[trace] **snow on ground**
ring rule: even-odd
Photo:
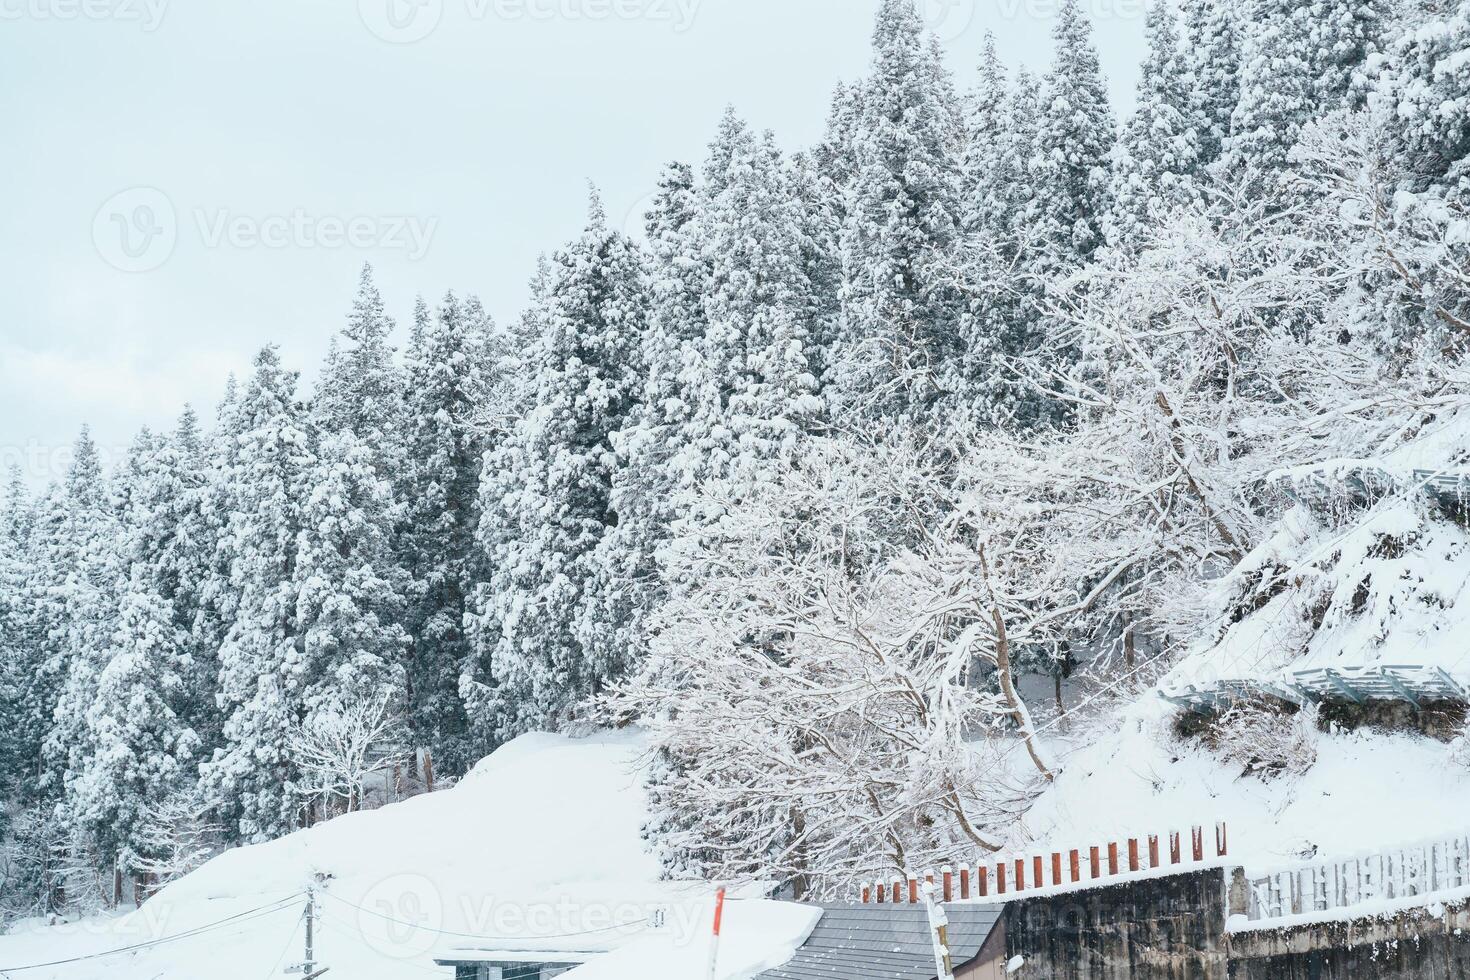
[[[1071,754],[1059,779],[1023,820],[1026,838],[1064,848],[1228,822],[1231,860],[1269,869],[1315,851],[1325,859],[1349,856],[1397,844],[1465,833],[1470,806],[1470,770],[1451,763],[1448,746],[1417,735],[1366,731],[1321,735],[1316,763],[1301,776],[1241,776],[1239,769],[1226,766],[1196,739],[1179,739],[1173,732],[1174,707],[1148,694],[1116,723],[1116,731]]]
[[[1470,534],[1455,524],[1431,518],[1405,500],[1393,500],[1377,506],[1345,530],[1322,529],[1300,507],[1286,516],[1275,535],[1219,586],[1222,593],[1262,568],[1281,580],[1282,588],[1265,606],[1224,632],[1218,641],[1185,660],[1164,680],[1164,687],[1206,684],[1214,680],[1277,676],[1284,670],[1410,665],[1441,668],[1470,687]]]
[[[726,904],[718,952],[716,976],[719,980],[749,980],[760,973],[787,963],[814,929],[821,916],[820,908],[767,901],[731,901]],[[701,912],[695,942],[682,939],[676,931],[664,930],[631,943],[566,974],[564,980],[689,980],[707,977],[712,931],[713,903],[706,903]]]
[[[317,935],[318,958],[334,975],[362,980],[397,980],[418,975],[448,977],[451,971],[433,964],[434,955],[459,946],[600,952],[646,935],[656,909],[664,916],[663,941],[695,942],[709,890],[659,882],[659,863],[644,850],[640,829],[645,817],[641,737],[633,732],[578,739],[536,734],[520,739],[490,757],[451,790],[326,823],[275,842],[231,851],[170,886],[131,915],[51,928],[26,928],[0,938],[0,972],[27,979],[199,980],[202,976],[268,980],[301,959],[303,893],[315,873],[327,875]],[[17,972],[24,967],[171,937],[239,916],[224,928],[128,954]]]

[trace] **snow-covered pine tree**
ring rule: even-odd
[[[32,595],[40,605],[47,636],[28,704],[44,731],[42,784],[49,793],[60,793],[68,770],[76,770],[83,754],[82,735],[116,625],[122,573],[117,539],[120,529],[95,441],[85,427],[74,446],[73,459],[60,492],[55,498],[40,533],[43,552],[40,589]]]
[[[1357,101],[1353,94],[1355,74],[1363,69],[1370,56],[1381,49],[1391,7],[1389,0],[1312,0],[1309,6],[1311,29],[1313,65],[1319,115]]]
[[[334,357],[330,359],[317,386],[312,406],[314,423],[324,433],[351,432],[373,453],[375,466],[382,474],[397,473],[402,467],[404,386],[390,341],[395,322],[386,314],[382,297],[374,283],[371,265],[365,265],[361,271],[358,291]]]
[[[29,725],[36,717],[27,701],[42,651],[37,621],[28,591],[35,574],[34,532],[37,515],[18,465],[9,470],[4,500],[0,505],[0,798],[11,800],[22,798],[27,784],[34,784],[39,738]],[[0,818],[0,834],[5,833],[8,810]]]
[[[1237,5],[1226,0],[1184,0],[1184,49],[1183,60],[1188,72],[1188,83],[1193,89],[1190,124],[1198,139],[1198,162],[1201,169],[1214,163],[1220,156],[1226,140],[1231,134],[1232,116],[1240,97],[1241,83],[1241,21]]]
[[[251,380],[233,408],[231,424],[238,434],[229,468],[217,474],[227,518],[223,547],[235,600],[219,655],[220,679],[219,701],[224,715],[223,744],[200,769],[205,794],[237,839],[254,842],[278,837],[299,825],[301,815],[291,786],[295,773],[289,751],[289,734],[302,715],[306,665],[297,606],[296,567],[305,480],[314,462],[303,408],[296,400],[296,374],[283,368],[276,348],[268,346],[257,355]]]
[[[1012,172],[1015,162],[1009,144],[1013,137],[1012,122],[1009,114],[1011,93],[1007,71],[998,53],[994,35],[987,33],[975,85],[966,98],[966,147],[962,158],[963,202],[962,227],[967,235],[987,235],[998,238],[1006,236],[1016,203],[1012,198],[1017,190],[1016,174]]]
[[[939,396],[935,379],[956,352],[955,305],[935,281],[935,261],[954,246],[961,214],[959,160],[963,139],[952,81],[925,37],[921,17],[910,0],[883,0],[876,20],[873,67],[858,99],[860,110],[851,134],[854,171],[846,197],[847,209],[842,235],[843,311],[829,364],[834,411],[838,419],[856,414],[893,417],[919,414]]]
[[[1392,144],[1400,171],[1408,178],[1399,189],[1464,202],[1470,168],[1470,66],[1462,55],[1470,46],[1470,11],[1461,3],[1409,30],[1403,31],[1375,72],[1369,104],[1381,118],[1394,120]]]
[[[688,369],[707,327],[702,301],[709,288],[710,266],[699,246],[698,221],[703,209],[703,193],[696,189],[692,168],[680,162],[667,166],[646,220],[649,313],[640,357],[646,375],[638,401],[622,429],[611,436],[617,451],[610,489],[611,508],[617,520],[598,544],[598,563],[606,576],[621,569],[621,584],[597,592],[599,603],[607,606],[594,614],[620,624],[634,660],[640,657],[645,638],[641,630],[642,617],[664,600],[667,586],[657,564],[657,552],[669,539],[671,527],[688,506],[682,491],[690,479],[691,460],[685,446],[697,401]]]
[[[203,743],[201,758],[208,760],[223,743],[224,702],[219,691],[221,673],[219,656],[227,631],[236,618],[240,591],[232,576],[230,543],[232,511],[232,488],[227,477],[238,467],[246,421],[240,410],[241,391],[233,373],[227,379],[224,394],[216,408],[216,420],[199,453],[206,477],[192,498],[193,520],[199,526],[189,551],[196,561],[197,592],[189,634],[198,669],[209,679],[209,696],[201,702],[201,713],[191,720]]]
[[[605,570],[597,564],[616,557],[598,553],[598,544],[616,523],[611,501],[615,437],[629,422],[643,392],[641,357],[649,307],[642,257],[635,244],[609,226],[595,192],[586,231],[554,257],[554,278],[538,314],[545,331],[536,348],[535,405],[488,456],[481,494],[483,514],[478,539],[489,569],[489,581],[478,588],[471,625],[477,661],[467,666],[462,685],[479,734],[493,741],[564,721],[571,708],[628,670],[625,623],[584,614],[588,608],[613,606],[589,594]]]
[[[1053,273],[1070,271],[1087,263],[1104,240],[1104,218],[1110,206],[1109,161],[1116,138],[1116,127],[1094,42],[1092,25],[1077,0],[1063,0],[1054,31],[1055,58],[1044,82],[1044,98],[1039,125],[1037,150],[1038,168],[1035,185],[1039,237],[1043,248],[1039,270]]]
[[[304,706],[308,714],[342,712],[355,704],[385,701],[397,707],[404,701],[403,656],[409,639],[401,624],[406,604],[401,576],[397,576],[392,553],[391,486],[376,468],[378,456],[358,437],[346,429],[322,437],[307,475],[301,508],[301,527],[294,566],[299,643],[304,655]]]
[[[1272,187],[1287,168],[1289,155],[1304,125],[1312,118],[1318,106],[1311,7],[1292,0],[1252,0],[1243,23],[1240,98],[1232,114],[1231,134],[1225,142],[1224,155],[1228,169]]]
[[[1018,377],[1015,361],[1036,354],[1046,341],[1042,296],[1054,251],[1048,244],[1048,205],[1052,200],[1052,175],[1042,152],[1040,129],[1044,105],[1040,87],[1023,65],[1012,85],[1005,85],[1001,63],[988,44],[979,85],[971,103],[967,173],[971,176],[963,241],[952,257],[951,278],[964,303],[958,327],[962,350],[946,385],[954,408],[994,422],[1035,424],[1053,417],[1056,409]]]
[[[173,608],[155,594],[153,578],[146,566],[137,562],[124,588],[116,631],[105,652],[85,718],[75,762],[67,777],[66,821],[101,867],[115,869],[119,874],[141,877],[150,862],[166,856],[155,852],[150,825],[151,815],[189,782],[191,760],[199,741],[175,708],[190,697],[183,684],[192,673],[183,632],[176,626]]]
[[[854,136],[861,124],[863,91],[861,85],[850,85],[839,82],[831,98],[823,137],[814,150],[813,157],[819,171],[829,183],[833,205],[839,209],[839,217],[845,217],[845,195],[857,173],[857,166]]]
[[[792,155],[787,169],[791,192],[800,207],[799,239],[807,295],[809,328],[808,364],[820,382],[827,377],[828,355],[841,320],[842,271],[840,249],[843,208],[840,200],[841,192],[821,169],[816,156],[802,151]]]
[[[404,566],[412,577],[408,626],[412,644],[408,669],[410,719],[416,738],[433,753],[435,770],[452,775],[463,774],[478,758],[467,739],[466,717],[457,682],[470,651],[463,627],[468,598],[475,582],[475,531],[479,520],[478,489],[487,437],[479,421],[480,402],[484,395],[485,338],[461,301],[450,292],[434,316],[421,301],[417,309],[406,374],[407,448],[404,532],[401,539]]]
[[[769,133],[759,138],[742,127],[730,129],[729,174],[713,185],[722,189],[709,195],[699,227],[699,246],[711,275],[703,299],[706,333],[695,341],[684,377],[697,400],[687,445],[700,463],[695,480],[720,480],[729,499],[741,499],[766,479],[777,456],[794,448],[799,436],[824,414],[812,361],[811,285],[805,274],[801,207],[787,182],[781,155]]]
[[[1143,63],[1135,112],[1126,125],[1114,159],[1114,197],[1107,228],[1109,244],[1123,248],[1138,242],[1159,220],[1199,200],[1199,189],[1195,179],[1200,159],[1199,138],[1193,126],[1192,104],[1197,94],[1183,61],[1174,10],[1161,0],[1149,6],[1146,25],[1149,52]]]
[[[118,546],[130,568],[129,579],[141,576],[154,598],[169,610],[187,675],[182,682],[184,697],[172,703],[186,725],[202,736],[217,737],[218,723],[214,694],[217,677],[216,648],[202,640],[198,627],[207,614],[203,597],[210,580],[215,542],[205,507],[210,473],[196,413],[186,406],[171,436],[154,436],[136,445],[123,467],[115,497],[123,527]]]

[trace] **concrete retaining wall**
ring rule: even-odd
[[[1007,956],[1024,958],[1024,965],[1013,976],[1020,980],[1225,980],[1228,974],[1224,940],[1225,912],[1225,872],[1216,870],[1134,882],[1049,898],[1024,899],[1007,905],[1005,919]]]

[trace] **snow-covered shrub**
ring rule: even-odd
[[[1226,764],[1240,766],[1244,774],[1257,774],[1267,778],[1277,775],[1301,775],[1316,762],[1319,733],[1317,707],[1311,706],[1300,709],[1274,701],[1243,701],[1236,703],[1215,719],[1209,730],[1208,741]]]

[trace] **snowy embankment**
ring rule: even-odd
[[[1463,472],[1470,439],[1470,420],[1452,416],[1438,422],[1401,450],[1367,464],[1356,460],[1275,475],[1309,495],[1351,486],[1352,475],[1366,472],[1395,482],[1401,492],[1348,505],[1346,520],[1326,525],[1313,508],[1300,504],[1278,522],[1275,534],[1216,586],[1217,625],[1158,685],[1078,742],[1058,780],[1026,815],[1019,839],[1068,844],[1228,821],[1232,859],[1265,868],[1303,857],[1329,859],[1382,850],[1408,841],[1462,835],[1470,828],[1470,767],[1446,743],[1405,729],[1328,730],[1314,738],[1316,760],[1302,770],[1266,776],[1245,774],[1195,737],[1176,732],[1179,710],[1160,694],[1222,681],[1275,682],[1300,670],[1420,667],[1470,688],[1470,538],[1463,521],[1431,494],[1428,475]]]
[[[624,733],[577,740],[545,735],[523,737],[486,760],[453,789],[370,812],[343,817],[277,841],[228,852],[167,888],[131,915],[61,926],[21,928],[0,939],[0,970],[27,980],[76,980],[95,977],[135,980],[196,980],[204,976],[269,980],[302,960],[304,892],[321,875],[316,942],[317,964],[354,980],[397,980],[409,976],[453,975],[433,959],[456,948],[563,951],[595,954],[632,942],[669,957],[706,955],[711,889],[660,882],[658,861],[646,852],[639,832],[646,815],[640,736]],[[732,903],[732,939],[721,975],[738,980],[800,942],[810,927],[808,910],[771,903]],[[33,969],[27,967],[141,945],[136,951]]]

